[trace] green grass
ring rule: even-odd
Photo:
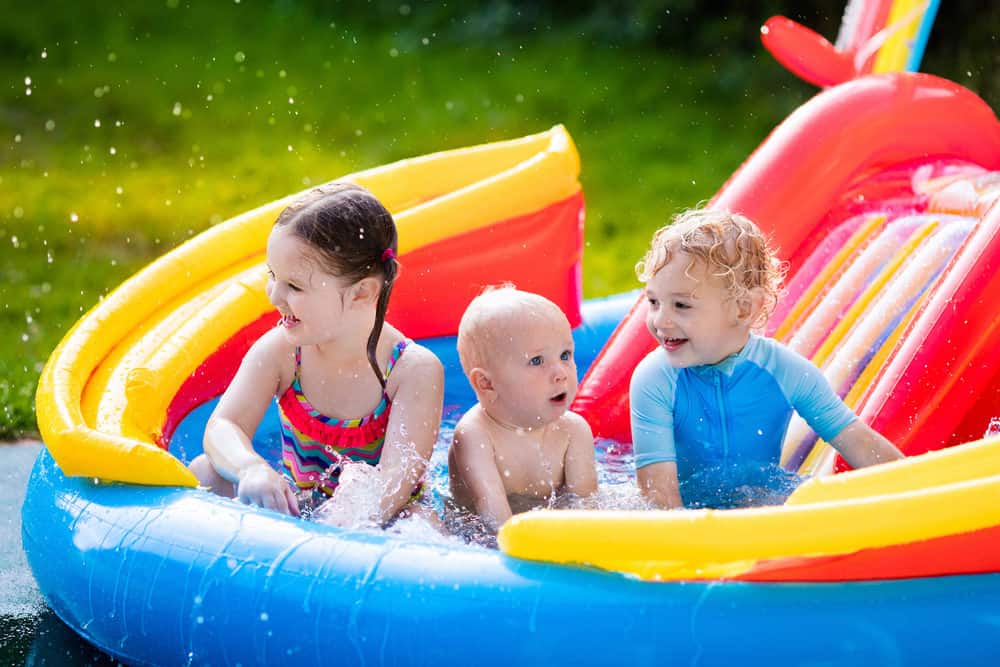
[[[652,233],[675,212],[710,197],[774,126],[811,93],[764,56],[724,62],[705,53],[683,59],[647,49],[595,43],[568,26],[490,42],[419,32],[400,22],[363,30],[343,18],[320,19],[299,5],[244,3],[187,8],[170,3],[124,15],[93,17],[78,9],[14,13],[0,32],[0,71],[7,86],[0,90],[0,239],[0,440],[37,433],[32,403],[39,371],[53,348],[80,315],[149,260],[214,223],[272,199],[343,174],[426,152],[516,137],[565,123],[579,146],[588,209],[584,285],[588,298],[636,287],[632,268]]]

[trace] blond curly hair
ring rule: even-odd
[[[762,326],[771,315],[782,292],[782,283],[788,266],[779,260],[762,231],[749,219],[739,213],[705,208],[698,208],[685,211],[675,217],[672,224],[662,227],[654,233],[649,251],[636,265],[635,270],[640,281],[647,282],[679,252],[691,256],[692,262],[701,262],[711,275],[722,280],[732,299],[748,298],[753,290],[759,289],[763,295],[763,308],[753,323],[754,327]]]

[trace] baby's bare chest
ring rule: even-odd
[[[559,490],[564,485],[564,463],[566,447],[565,438],[560,438],[559,442],[537,443],[513,438],[494,443],[494,459],[508,495],[514,494],[540,498],[548,497]]]

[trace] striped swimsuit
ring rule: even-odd
[[[295,376],[292,384],[279,399],[278,408],[282,434],[282,462],[298,488],[332,495],[338,484],[342,462],[363,462],[373,466],[379,463],[383,448],[391,406],[391,401],[384,391],[380,402],[371,414],[358,419],[335,419],[322,414],[312,406],[302,391],[300,383],[301,349],[295,348]],[[386,380],[410,341],[402,340],[394,347],[385,375]]]

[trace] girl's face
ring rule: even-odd
[[[279,324],[289,341],[297,346],[322,344],[337,339],[344,332],[348,299],[351,286],[345,280],[326,271],[314,250],[305,241],[294,235],[287,226],[273,228],[268,240],[266,253],[269,275],[266,291],[270,301],[282,315]]]
[[[674,257],[648,280],[645,291],[648,304],[646,319],[647,328],[667,354],[668,362],[677,368],[718,363],[730,355],[739,352],[748,340],[750,324],[748,319],[740,316],[739,307],[719,278],[711,276],[702,262],[692,262],[689,256],[683,253],[675,253]]]

